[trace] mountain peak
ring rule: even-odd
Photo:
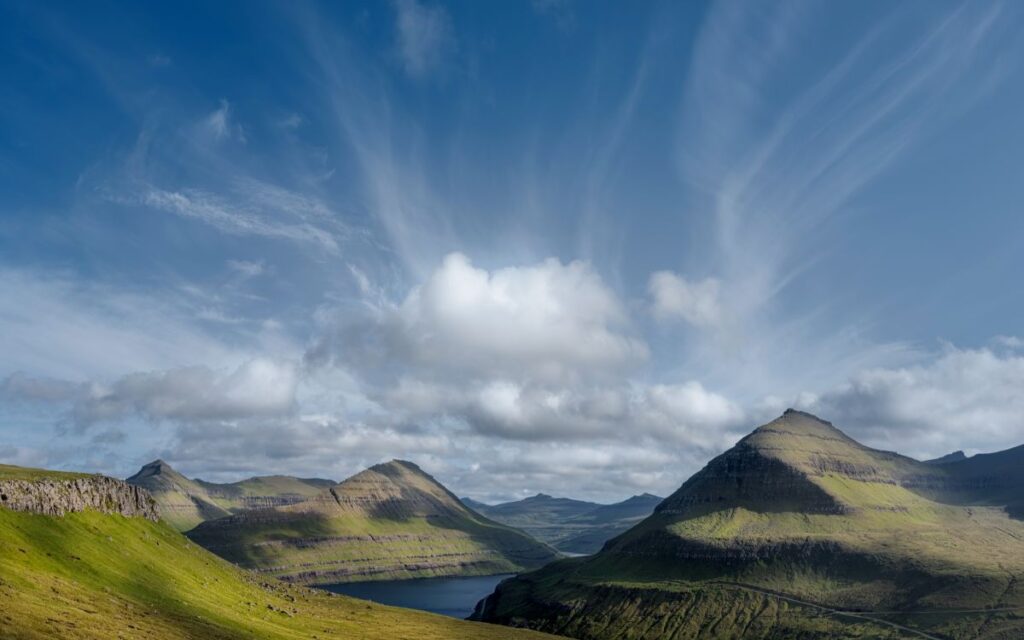
[[[392,472],[411,471],[417,473],[424,473],[420,467],[414,463],[409,461],[398,459],[393,459],[389,461],[372,466],[370,469],[382,473]]]
[[[759,512],[793,511],[830,514],[846,513],[854,510],[884,506],[885,500],[870,493],[843,491],[848,482],[869,482],[895,487],[904,479],[931,474],[928,466],[894,453],[872,449],[859,443],[828,422],[809,413],[790,409],[774,420],[754,430],[729,450],[714,459],[657,508],[660,513],[689,514],[732,507],[740,507]]]
[[[857,447],[861,446],[831,423],[810,413],[790,408],[777,418],[755,429],[739,442],[757,449],[775,450],[785,448],[792,445],[792,440],[811,438],[815,440],[834,441]]]
[[[128,482],[136,481],[157,476],[177,476],[181,475],[162,459],[157,459],[142,466],[136,474],[127,479]]]
[[[929,464],[945,464],[962,461],[967,459],[966,454],[961,450],[959,450],[934,459],[924,461]]]

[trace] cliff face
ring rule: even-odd
[[[68,513],[89,510],[132,517],[142,517],[156,522],[159,518],[155,501],[146,490],[108,477],[97,475],[72,479],[0,480],[0,505],[9,509],[53,516],[62,516]]]

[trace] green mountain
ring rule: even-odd
[[[651,514],[662,498],[648,494],[634,496],[622,502],[608,505],[551,496],[541,493],[525,499],[491,506],[464,497],[463,502],[476,511],[496,521],[522,530],[564,552],[576,554],[590,554],[600,549],[604,542],[621,533]]]
[[[230,561],[293,582],[320,584],[351,581],[459,575],[484,575],[519,571],[540,566],[558,557],[554,550],[521,532],[488,519],[467,508],[455,496],[413,463],[398,460],[372,467],[304,502],[242,513],[230,517],[204,522],[187,534],[192,540]]]
[[[979,454],[968,458],[961,456],[942,463],[942,467],[952,479],[946,488],[945,498],[954,502],[967,505],[975,504],[1004,507],[1009,515],[1017,519],[1024,519],[1024,446],[1019,446],[1008,450],[986,454]]]
[[[333,485],[334,481],[314,478],[304,479],[285,476],[272,476],[256,477],[233,483],[221,484],[189,479],[176,471],[162,460],[156,460],[142,467],[140,471],[126,480],[130,484],[147,489],[157,501],[163,518],[180,531],[186,531],[204,521],[228,516],[245,510],[292,504],[314,496],[324,489]]]
[[[607,544],[593,557],[563,560],[501,583],[494,593],[478,605],[475,619],[540,629],[583,639],[728,638],[1024,638],[1024,523],[1010,517],[1005,508],[1024,492],[1019,450],[939,466],[863,446],[815,416],[790,410],[774,421],[759,428],[712,461],[657,507],[653,515]]]
[[[947,464],[953,462],[958,462],[967,459],[967,457],[964,452],[959,450],[934,459],[927,460],[924,462],[931,464]]]
[[[662,502],[662,498],[645,492],[627,499],[621,502],[607,505],[600,505],[594,509],[571,519],[566,523],[573,532],[558,541],[554,546],[561,551],[580,554],[592,554],[598,552],[607,541],[622,533],[652,514],[658,504]]]
[[[0,638],[7,640],[107,640],[117,638],[235,640],[361,639],[366,640],[542,640],[548,636],[399,609],[261,578],[237,568],[193,544],[167,524],[158,521],[149,495],[110,478],[0,466],[0,495],[7,496],[2,505],[17,505],[18,510],[0,507]],[[64,516],[39,515],[37,508],[58,509]],[[135,508],[143,514],[126,517]]]

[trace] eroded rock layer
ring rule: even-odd
[[[68,513],[90,510],[132,517],[142,517],[155,521],[159,518],[155,501],[146,490],[109,477],[97,475],[70,479],[0,480],[0,505],[9,509],[53,516],[62,516]]]

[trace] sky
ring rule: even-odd
[[[718,453],[789,406],[811,411],[867,444],[924,459],[961,449],[970,454],[1024,444],[1024,6],[1013,2],[652,2],[378,0],[374,2],[0,2],[0,462],[126,476],[157,457],[192,477],[222,482],[270,472],[340,479],[392,457],[414,461],[459,494],[489,502],[541,493],[610,502],[643,492],[666,495]]]

